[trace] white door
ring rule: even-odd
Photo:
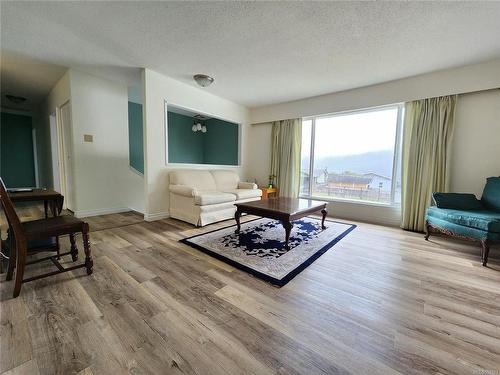
[[[60,120],[60,127],[62,135],[62,166],[61,170],[62,194],[64,195],[65,207],[70,210],[74,211],[74,203],[73,170],[72,137],[71,114],[69,101],[59,108]]]

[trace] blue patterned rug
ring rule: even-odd
[[[321,230],[321,220],[307,217],[294,221],[289,243],[290,250],[284,249],[285,230],[280,222],[272,219],[262,218],[242,223],[239,235],[234,233],[236,226],[234,225],[181,240],[181,242],[204,252],[264,280],[279,286],[283,286],[354,229],[356,225],[326,220],[327,229]]]

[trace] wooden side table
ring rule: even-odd
[[[275,187],[270,188],[266,186],[263,186],[258,188],[262,190],[262,199],[267,199],[271,196],[276,197],[278,197],[278,189]]]

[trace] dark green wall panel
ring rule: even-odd
[[[32,127],[32,118],[29,116],[7,113],[1,113],[0,124],[1,139],[0,152],[0,173],[7,187],[11,188],[18,187],[35,187],[36,183],[35,178],[35,172],[33,148]]]
[[[128,101],[128,111],[129,133],[129,162],[131,167],[144,174],[144,163],[143,140],[143,118],[142,105]]]
[[[224,165],[238,165],[238,156],[239,128],[238,124],[216,119],[211,119],[204,122],[207,129],[206,133],[192,131],[192,127],[194,120],[192,116],[183,115],[168,111],[167,117],[168,139],[168,163],[175,163],[203,164]]]
[[[206,121],[207,133],[205,133],[205,140],[204,159],[206,164],[223,165],[238,165],[238,125],[236,124],[216,119],[211,119]]]
[[[203,164],[204,152],[204,134],[192,131],[193,119],[192,117],[187,116],[171,112],[168,112],[168,161],[171,163],[180,163]]]

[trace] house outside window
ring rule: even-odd
[[[403,108],[401,104],[306,118],[303,119],[302,137],[300,197],[327,200],[340,200],[358,203],[389,205],[396,205],[400,203],[401,180],[400,176],[401,132],[401,123]]]

